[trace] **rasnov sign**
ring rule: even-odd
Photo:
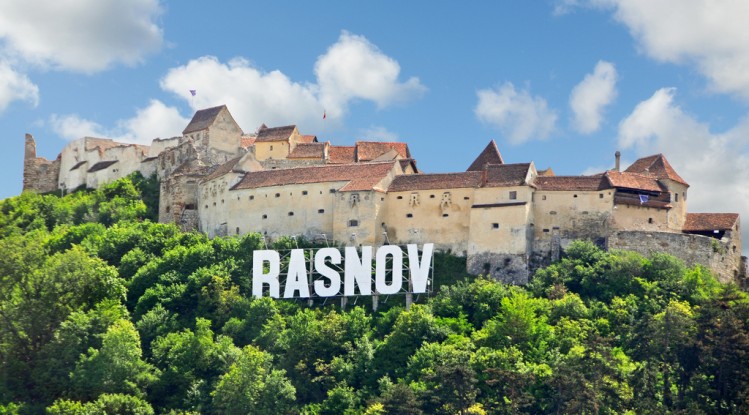
[[[315,251],[300,249],[290,250],[287,269],[281,270],[281,253],[273,250],[256,250],[253,254],[253,296],[262,297],[267,286],[271,298],[298,298],[348,296],[354,296],[357,287],[360,295],[372,295],[372,263],[374,257],[375,262],[374,275],[375,294],[382,295],[398,294],[405,288],[408,292],[416,294],[427,292],[432,260],[433,243],[423,244],[421,254],[415,244],[407,244],[408,272],[407,286],[403,288],[404,280],[404,253],[400,246],[394,245],[385,245],[377,248],[374,256],[372,246],[362,246],[360,255],[356,247],[346,247],[343,274],[329,265],[340,265],[343,259],[341,252],[338,248],[322,248]],[[286,274],[283,297],[280,296],[281,277]],[[315,254],[305,257],[305,250]]]

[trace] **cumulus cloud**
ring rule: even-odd
[[[717,91],[736,94],[749,100],[749,52],[749,33],[746,29],[746,18],[749,14],[749,2],[739,0],[729,1],[691,0],[562,0],[557,5],[556,12],[564,12],[580,6],[595,7],[613,11],[615,19],[624,24],[638,43],[641,50],[649,56],[660,61],[681,64],[693,64],[710,81],[710,85]]]
[[[216,57],[206,56],[192,60],[185,65],[170,69],[161,82],[162,89],[169,91],[186,100],[194,110],[224,104],[228,105],[237,122],[246,130],[252,131],[261,124],[278,125],[294,123],[310,129],[321,129],[323,112],[327,114],[327,123],[334,123],[342,118],[354,100],[368,100],[382,107],[416,97],[425,90],[416,77],[404,82],[399,81],[400,66],[395,60],[385,55],[363,37],[343,32],[337,42],[319,57],[315,65],[316,83],[301,83],[292,80],[279,70],[267,72],[255,67],[247,60],[238,58],[222,63]],[[191,97],[190,90],[196,90],[196,95]]]
[[[593,133],[599,129],[603,118],[603,110],[616,98],[617,92],[616,87],[617,77],[617,73],[613,64],[605,61],[599,61],[596,65],[593,74],[587,74],[583,80],[577,85],[573,89],[570,96],[569,102],[574,115],[572,123],[575,129],[580,132],[586,134]]]
[[[0,1],[0,41],[6,54],[34,64],[60,69],[90,73],[102,70],[117,62],[131,65],[141,62],[144,56],[160,49],[163,42],[162,30],[155,22],[162,12],[158,0],[87,0],[65,1],[25,0],[23,1]]]
[[[362,99],[374,102],[380,107],[384,107],[394,102],[403,101],[419,95],[425,91],[418,78],[413,77],[402,83],[398,81],[400,66],[395,60],[384,54],[364,37],[343,32],[337,42],[330,47],[325,54],[319,57],[315,65],[315,72],[320,90],[320,101],[334,117],[344,112],[349,101],[356,99]]]
[[[657,91],[648,99],[638,104],[631,114],[619,124],[619,144],[624,148],[633,148],[640,157],[662,152],[678,172],[690,185],[688,204],[690,212],[738,212],[745,218],[749,216],[749,189],[745,185],[749,180],[749,170],[743,167],[749,163],[749,116],[745,118],[732,128],[724,132],[712,132],[708,124],[701,122],[685,112],[675,103],[676,89],[666,88]],[[743,239],[747,240],[749,233],[744,226]]]
[[[5,62],[0,61],[0,112],[3,112],[11,102],[18,100],[25,101],[35,106],[38,104],[39,96],[39,88],[26,76],[17,72]]]
[[[495,89],[485,89],[477,91],[478,103],[474,111],[479,120],[498,129],[514,143],[518,144],[533,139],[546,139],[554,129],[557,118],[556,111],[548,108],[546,100],[537,96],[533,96],[526,90],[517,91],[512,83],[508,82]]]
[[[399,137],[397,133],[388,130],[383,126],[375,126],[373,125],[368,128],[360,130],[360,140],[369,141],[379,141],[390,142],[399,141]]]
[[[72,140],[87,136],[112,138],[116,141],[149,145],[153,139],[158,137],[165,138],[181,135],[181,132],[188,123],[189,119],[182,117],[176,108],[167,106],[158,100],[152,100],[147,107],[139,109],[134,117],[118,121],[115,128],[108,129],[95,122],[80,117],[76,115],[66,115],[62,116],[54,115],[50,116],[50,123],[54,131],[65,139]]]

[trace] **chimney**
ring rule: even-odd
[[[618,172],[620,171],[620,161],[621,155],[620,151],[617,150],[615,153],[615,166],[614,170]]]

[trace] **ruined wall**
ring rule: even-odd
[[[197,211],[198,195],[198,183],[202,176],[199,171],[192,174],[176,174],[161,180],[160,187],[159,216],[159,222],[164,223],[175,223],[184,230],[197,230],[199,225]]]
[[[23,178],[23,191],[27,190],[42,193],[57,191],[59,178],[60,166],[60,158],[52,161],[36,156],[36,144],[34,139],[30,134],[26,134],[25,139],[24,171]]]
[[[683,260],[687,266],[702,265],[714,272],[722,282],[736,281],[746,275],[742,263],[740,249],[734,249],[733,235],[729,232],[720,240],[706,236],[665,232],[625,231],[613,232],[608,239],[608,248],[634,251],[644,255],[649,255],[654,252],[664,252]]]

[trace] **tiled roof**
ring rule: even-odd
[[[241,139],[240,146],[245,149],[255,144],[256,136],[242,136]]]
[[[300,139],[300,142],[303,143],[316,143],[317,141],[317,137],[314,135],[302,135]]]
[[[94,172],[102,170],[118,162],[119,161],[115,160],[113,161],[101,161],[94,164],[88,171],[89,172]]]
[[[286,158],[293,159],[306,159],[313,158],[322,160],[324,156],[325,143],[319,143],[316,142],[312,143],[302,143],[298,144],[294,149]]]
[[[183,131],[183,135],[203,130],[211,126],[222,109],[226,109],[225,105],[215,107],[199,110],[195,113],[192,119],[188,125]]]
[[[503,164],[504,162],[500,153],[494,140],[491,140],[490,142],[469,167],[467,170],[470,171],[476,171],[483,170],[487,164]]]
[[[329,163],[334,164],[346,164],[355,162],[355,146],[330,146],[328,154],[329,156]]]
[[[605,172],[604,176],[609,182],[611,186],[619,188],[624,188],[657,192],[664,191],[655,178],[649,176],[627,172],[618,172],[614,170]]]
[[[530,167],[530,163],[517,163],[515,164],[492,164],[486,165],[486,181],[485,186],[492,187],[519,186],[526,184],[526,178]]]
[[[684,179],[679,176],[667,160],[662,154],[658,154],[647,157],[640,158],[625,170],[626,172],[635,173],[652,176],[658,179],[669,179],[688,186],[688,184]]]
[[[234,170],[234,168],[238,162],[243,156],[238,157],[234,158],[219,166],[202,181],[208,181],[222,176]]]
[[[410,165],[415,173],[419,173],[419,171],[416,165],[416,160],[412,159],[401,159],[399,161],[401,168],[405,171]]]
[[[409,174],[396,176],[388,188],[388,192],[410,191],[436,189],[467,188],[476,188],[481,187],[483,176],[483,172],[462,172],[460,173],[428,174]]]
[[[295,125],[291,125],[287,126],[278,127],[270,128],[262,128],[258,130],[257,137],[255,142],[266,142],[287,141],[293,132],[296,127]]]
[[[371,161],[391,150],[395,150],[399,154],[401,158],[411,158],[411,156],[407,144],[402,142],[382,142],[358,141],[356,144],[356,155],[357,161]]]
[[[587,176],[537,176],[534,182],[538,190],[549,191],[595,191],[609,188],[608,183],[601,179],[603,177]]]
[[[738,213],[687,213],[685,223],[682,230],[686,232],[702,231],[725,230],[731,230],[734,226],[739,218]]]
[[[247,189],[298,184],[330,182],[347,182],[344,186],[337,190],[344,191],[372,190],[376,184],[382,180],[393,168],[394,162],[374,163],[318,166],[260,171],[248,173],[230,190]]]

